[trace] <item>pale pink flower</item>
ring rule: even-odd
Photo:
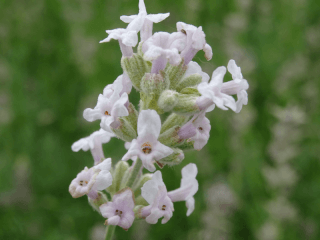
[[[173,150],[158,141],[158,138],[160,134],[161,126],[161,122],[160,117],[155,110],[142,110],[139,115],[138,120],[137,127],[138,133],[138,137],[132,141],[129,149],[127,153],[123,156],[122,160],[127,160],[135,156],[139,157],[142,161],[144,167],[148,170],[152,172],[156,170],[154,162],[168,156],[173,153]]]
[[[134,214],[133,209],[135,205],[133,192],[130,188],[126,188],[117,193],[113,196],[113,198],[112,202],[108,202],[100,206],[100,211],[103,217],[108,218],[106,222],[106,224],[111,225],[117,225],[121,227],[126,230],[130,228],[135,218]]]

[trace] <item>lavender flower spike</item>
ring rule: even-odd
[[[105,159],[102,147],[103,142],[104,143],[108,143],[112,137],[116,136],[115,135],[102,129],[98,130],[100,131],[96,131],[89,136],[84,138],[82,138],[74,143],[71,148],[74,152],[78,152],[81,148],[84,151],[88,151],[90,148],[91,152],[92,156],[93,156],[95,165],[100,163],[103,159]]]
[[[138,156],[142,161],[144,167],[148,170],[152,172],[156,170],[154,162],[168,156],[173,153],[173,150],[158,141],[158,138],[160,134],[161,125],[161,121],[159,116],[155,110],[142,110],[139,115],[138,120],[137,127],[138,135],[137,139],[132,140],[130,147],[127,153],[123,156],[122,160],[126,161],[135,156]]]
[[[196,176],[198,172],[197,167],[195,164],[191,163],[187,165],[182,169],[182,176],[180,188],[177,189],[168,193],[169,198],[174,202],[179,201],[186,201],[186,205],[188,209],[187,214],[188,217],[194,210],[195,206],[195,201],[193,197],[198,190],[199,185],[197,179],[196,181]]]
[[[126,230],[130,228],[135,218],[133,209],[135,205],[134,199],[134,195],[131,189],[129,188],[125,188],[120,191],[113,196],[113,201],[101,205],[100,207],[100,211],[103,217],[108,218],[105,224],[108,225],[117,225],[121,227]]]
[[[187,65],[193,58],[199,50],[203,50],[205,53],[205,58],[209,61],[212,57],[212,50],[211,46],[206,43],[205,36],[204,32],[202,31],[202,27],[198,27],[198,28],[192,25],[181,22],[177,22],[177,31],[181,32],[187,35],[187,44],[185,48],[181,53],[181,57],[184,58],[184,64]]]
[[[164,224],[169,221],[173,214],[174,209],[173,204],[171,200],[168,196],[166,187],[162,179],[162,175],[160,171],[156,171],[153,175],[151,180],[146,182],[141,189],[141,196],[151,205],[141,208],[141,216],[146,217],[146,221],[151,224],[156,224],[159,218],[163,218],[161,223]]]
[[[145,41],[152,36],[153,24],[154,23],[158,23],[162,21],[167,18],[170,14],[171,13],[159,14],[149,14],[148,16],[145,5],[144,0],[139,0],[139,15],[123,16],[120,17],[121,20],[126,23],[130,23],[140,16],[143,18],[143,23],[142,27],[140,31],[141,37],[141,41]]]
[[[98,197],[97,191],[104,190],[112,184],[112,176],[110,172],[111,166],[111,158],[108,158],[99,164],[89,169],[86,167],[79,173],[75,179],[73,179],[69,187],[69,192],[73,198],[77,198],[87,194],[90,198],[94,199]]]

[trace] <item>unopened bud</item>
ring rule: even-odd
[[[159,160],[160,163],[169,165],[170,166],[176,165],[181,163],[184,158],[184,155],[183,150],[182,150],[178,148],[173,148],[173,150],[174,152],[170,155],[166,157]]]
[[[199,112],[200,110],[197,104],[197,100],[198,96],[191,94],[179,94],[178,97],[178,101],[174,108],[173,109],[174,112],[180,114],[191,115]]]
[[[100,213],[99,207],[103,204],[108,202],[108,198],[107,197],[104,193],[100,192],[97,193],[98,197],[95,199],[91,199],[93,198],[88,197],[88,201],[90,205],[91,205],[93,209]]]
[[[115,127],[117,128],[112,128],[111,126],[111,129],[115,134],[117,137],[126,142],[130,142],[134,139],[137,138],[137,133],[133,128],[129,122],[127,121],[122,117],[118,119],[119,121],[119,126]]]
[[[180,126],[184,125],[188,120],[190,118],[187,116],[181,115],[175,114],[177,113],[174,113],[170,114],[162,125],[161,129],[161,133],[162,133],[173,127],[177,125]]]
[[[124,71],[126,71],[128,75],[131,80],[134,87],[139,91],[140,91],[140,84],[142,77],[146,74],[144,73],[150,72],[151,68],[148,64],[143,58],[140,54],[134,54],[130,57],[122,57],[121,61],[121,65]]]
[[[187,70],[187,66],[185,65],[183,59],[180,64],[178,66],[170,65],[165,69],[167,77],[169,78],[170,82],[170,89],[176,89],[177,84],[179,83],[185,74],[186,70]]]
[[[170,147],[174,147],[180,144],[180,143],[184,140],[179,137],[178,133],[180,129],[180,127],[179,126],[175,126],[160,134],[158,141],[159,141],[163,144]]]
[[[176,104],[178,100],[177,95],[178,97],[178,93],[176,91],[170,90],[165,90],[160,96],[158,101],[158,105],[160,109],[161,109],[165,112],[171,111]]]
[[[137,184],[133,187],[135,197],[136,196],[142,195],[141,194],[141,189],[146,182],[152,179],[152,174],[146,174],[142,175]]]
[[[138,112],[132,103],[129,103],[129,105],[127,109],[128,109],[129,115],[122,118],[124,119],[128,122],[135,131],[137,131],[137,126]]]
[[[143,219],[144,217],[143,218],[141,212],[143,207],[146,207],[143,205],[136,205],[133,210],[134,212],[135,218],[138,219]],[[137,204],[137,201],[136,202]]]
[[[142,205],[146,206],[149,205],[147,201],[140,195],[140,197],[139,195],[136,199],[136,205]]]
[[[181,92],[181,90],[185,88],[190,87],[196,86],[202,82],[202,77],[201,75],[196,73],[196,74],[189,75],[188,77],[182,79],[178,84],[176,88],[177,91],[180,92]]]
[[[179,145],[179,147],[180,149],[184,151],[193,150],[194,150],[194,141],[193,141],[189,139],[185,140]]]
[[[185,87],[187,88],[183,88],[180,92],[182,94],[187,94],[191,95],[191,94],[195,96],[199,96],[200,97],[201,95],[198,90],[197,87]]]
[[[168,78],[166,77],[165,76],[164,72],[160,72],[160,74],[148,73],[146,73],[143,77],[141,81],[141,90],[146,94],[150,94],[152,93],[159,96],[163,91],[169,88],[170,83]]]
[[[113,194],[119,191],[120,189],[121,182],[123,177],[125,173],[129,167],[129,165],[127,162],[123,161],[119,161],[116,165],[114,171],[112,172],[113,182],[112,180],[112,185],[106,189],[110,194]]]

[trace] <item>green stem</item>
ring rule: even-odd
[[[126,185],[131,188],[132,188],[133,185],[140,171],[142,166],[142,162],[141,159],[137,158],[136,162],[135,163],[131,172],[131,174],[128,180]]]
[[[116,226],[114,225],[108,225],[106,231],[106,236],[105,240],[112,240],[113,238],[113,237],[115,230]]]

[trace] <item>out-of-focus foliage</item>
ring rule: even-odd
[[[170,12],[171,16],[162,23],[155,25],[155,31],[175,31],[175,22],[180,21],[203,27],[209,44],[213,47],[213,61],[206,62],[201,51],[195,58],[210,75],[217,66],[226,65],[230,58],[235,59],[249,83],[249,103],[238,115],[231,111],[214,110],[209,116],[212,126],[210,142],[202,151],[188,153],[183,163],[176,167],[163,169],[163,176],[169,190],[179,187],[182,167],[190,162],[196,163],[199,169],[198,177],[200,188],[196,196],[196,210],[187,218],[184,203],[176,203],[173,218],[166,224],[148,225],[143,221],[135,222],[128,232],[116,229],[117,239],[209,239],[260,239],[264,240],[283,239],[320,239],[320,115],[319,82],[320,70],[320,5],[318,0],[267,1],[252,0],[145,0],[148,13]],[[103,239],[104,219],[91,209],[85,197],[73,200],[68,191],[69,183],[84,166],[91,166],[93,161],[89,152],[72,153],[70,146],[73,142],[99,128],[99,122],[89,123],[82,118],[83,108],[95,106],[98,94],[121,73],[120,62],[121,53],[117,41],[106,44],[97,44],[107,36],[104,30],[127,26],[119,20],[119,16],[138,13],[138,0],[68,0],[18,1],[2,0],[0,6],[0,174],[0,239],[33,239],[50,240]],[[112,158],[115,163],[126,152],[121,141],[114,139],[105,146],[105,155]],[[137,105],[137,95],[130,99]]]

